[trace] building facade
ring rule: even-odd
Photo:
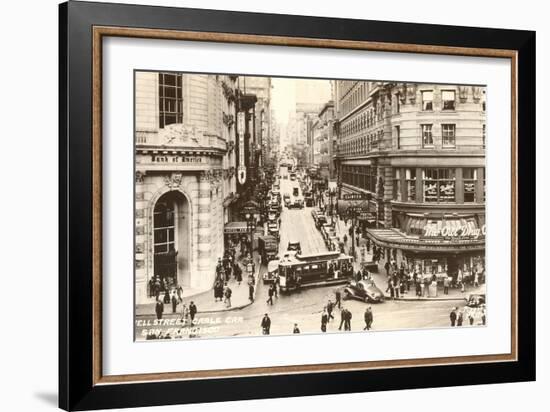
[[[147,302],[151,297],[151,283],[158,279],[164,288],[179,286],[196,289],[209,289],[214,279],[216,259],[223,255],[223,237],[224,225],[230,218],[228,212],[232,199],[236,196],[235,155],[236,77],[210,75],[146,72],[136,72],[135,85],[135,175],[135,254],[136,304]]]
[[[440,85],[426,84],[348,81],[335,81],[334,86],[337,116],[337,152],[334,158],[342,197],[352,193],[361,194],[361,203],[366,221],[359,222],[366,227],[367,236],[380,248],[408,265],[418,273],[431,274],[467,275],[485,268],[485,89],[477,86]],[[343,210],[350,202],[340,201]]]

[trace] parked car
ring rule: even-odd
[[[351,299],[356,299],[361,300],[365,302],[374,302],[376,303],[384,301],[384,295],[382,291],[378,288],[373,280],[362,280],[360,281],[353,281],[349,283],[349,285],[344,288],[344,292],[342,296],[344,300]]]
[[[467,306],[472,307],[478,307],[485,304],[486,302],[486,295],[484,294],[471,294],[470,296],[469,294]]]

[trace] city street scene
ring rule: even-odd
[[[479,327],[487,325],[485,246],[485,186],[486,88],[479,85],[454,85],[362,80],[300,79],[217,74],[135,71],[135,337],[137,341],[335,333],[371,333],[388,330]]]

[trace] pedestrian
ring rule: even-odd
[[[156,315],[158,320],[161,320],[163,315],[164,307],[164,306],[163,302],[159,299],[157,299],[156,302],[155,309]]]
[[[232,291],[230,287],[226,284],[224,294],[226,305],[229,309],[231,306],[231,301]]]
[[[341,308],[341,293],[339,289],[338,288],[335,292],[335,307],[337,304],[338,308]]]
[[[486,325],[486,312],[484,307],[482,310],[481,321],[482,319],[482,325]]]
[[[456,312],[457,308],[455,306],[450,313],[450,317],[451,327],[454,327],[456,323],[457,318],[457,314]]]
[[[273,298],[274,290],[274,286],[275,285],[271,284],[268,289],[268,298],[266,302],[268,304],[273,305]]]
[[[263,335],[269,335],[270,333],[271,320],[266,312],[261,322],[261,326]]]
[[[415,290],[417,298],[422,296],[422,284],[419,282],[415,282]]]
[[[163,300],[164,305],[165,304],[170,304],[171,300],[171,299],[168,289],[166,289]]]
[[[446,276],[445,275],[443,284],[444,288],[444,294],[446,295],[448,294],[450,281],[448,276]]]
[[[173,293],[171,298],[172,308],[172,313],[175,314],[176,312],[177,307],[178,303],[177,296],[176,298],[176,293]]]
[[[275,276],[274,283],[274,295],[278,300],[278,292],[280,284],[280,278],[278,274],[278,272]]]
[[[471,313],[468,316],[469,324],[470,326],[474,324],[474,318]]]
[[[351,331],[351,323],[352,315],[351,311],[350,311],[346,309],[346,313],[344,326],[344,330],[349,331]]]
[[[342,330],[342,326],[344,325],[345,327],[346,318],[346,314],[347,310],[342,306],[340,313],[341,318],[340,323],[338,330]]]
[[[424,290],[426,297],[429,297],[429,290],[430,280],[429,276],[428,276],[424,278]]]
[[[239,265],[238,263],[235,263],[233,270],[234,272],[235,279],[239,285],[239,287],[242,281],[242,270]]]
[[[321,318],[321,330],[322,332],[326,332],[326,328],[328,321],[328,314],[326,308],[326,306],[323,310]]]
[[[189,315],[192,323],[194,320],[195,316],[197,312],[197,308],[193,301],[191,301],[189,305],[188,311],[189,309]]]
[[[457,318],[456,323],[458,327],[461,327],[463,323],[463,311],[459,311],[458,314]]]
[[[386,261],[385,265],[384,266],[384,267],[386,271],[386,275],[389,276],[390,274],[390,265],[389,261]]]
[[[371,307],[369,306],[366,310],[364,316],[365,326],[364,330],[370,330],[372,326],[373,320],[373,315]]]
[[[183,289],[181,285],[179,287],[178,285],[177,292],[178,302],[182,302],[183,300]]]
[[[297,323],[294,323],[293,334],[299,334],[300,332],[300,330]]]
[[[251,283],[249,283],[249,298],[248,298],[252,304],[254,301],[254,285]]]
[[[474,287],[478,287],[479,285],[479,275],[475,269],[474,270]]]
[[[393,282],[393,287],[396,300],[397,299],[399,299],[400,283],[399,279],[396,277]]]
[[[329,298],[326,309],[327,308],[328,319],[330,322],[330,319],[334,319],[334,316],[332,314],[334,306],[334,305],[330,299]]]
[[[390,293],[390,297],[393,301],[394,297],[394,289],[393,284],[391,278],[389,278],[388,281],[387,290],[386,288],[386,293],[388,292]]]

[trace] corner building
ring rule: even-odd
[[[367,199],[363,204],[373,218],[361,223],[371,241],[399,262],[403,262],[418,273],[455,276],[470,276],[474,268],[478,273],[485,269],[485,104],[485,89],[480,86],[350,81],[336,81],[335,88],[338,139],[335,160],[341,193],[364,193]]]
[[[136,304],[145,303],[151,299],[151,281],[158,276],[164,289],[180,286],[197,290],[208,290],[213,283],[216,261],[223,253],[223,227],[229,218],[229,210],[223,206],[229,205],[235,196],[236,186],[235,159],[235,76],[195,75],[174,73],[136,72],[135,85],[135,257]]]

